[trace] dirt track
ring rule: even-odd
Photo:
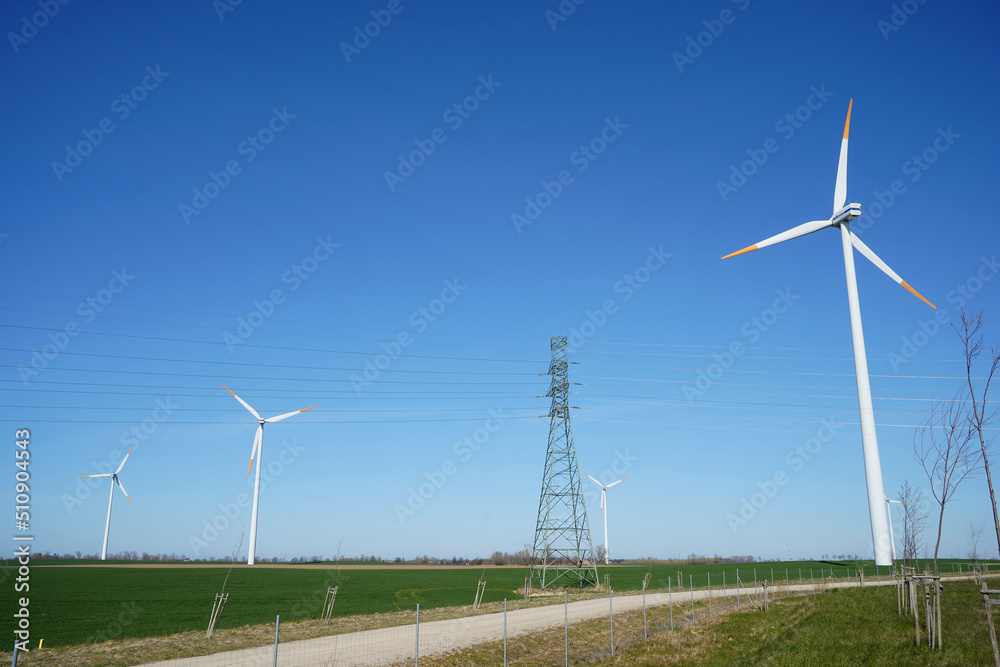
[[[608,599],[594,599],[571,603],[565,607],[560,604],[508,612],[506,623],[503,614],[489,614],[420,624],[419,633],[420,654],[424,656],[438,654],[499,640],[504,636],[513,637],[529,634],[539,630],[608,615]],[[333,664],[357,666],[366,665],[390,665],[413,660],[417,633],[415,624],[285,643],[279,647],[277,664],[287,667],[308,667]],[[263,646],[205,656],[151,663],[142,667],[207,667],[270,664],[274,659],[274,646]],[[717,599],[721,597],[718,590],[684,590],[673,594],[655,593],[646,595],[647,607],[671,603],[685,605],[690,601],[704,600],[711,595]],[[824,582],[777,587],[782,593],[819,593],[826,589],[858,587],[858,581],[846,581],[839,583]],[[614,612],[642,609],[643,600],[640,595],[614,597]],[[892,580],[866,581],[867,586],[893,585]],[[760,589],[752,588],[742,590],[743,595],[753,595]],[[947,580],[968,579],[973,577],[956,576]],[[736,593],[730,588],[727,595],[731,597]]]

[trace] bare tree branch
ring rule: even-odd
[[[989,462],[989,452],[992,441],[985,438],[984,432],[997,418],[1000,413],[1000,407],[991,411],[987,408],[989,391],[992,380],[1000,364],[1000,345],[993,345],[987,365],[985,381],[981,394],[977,396],[972,374],[972,367],[983,353],[984,347],[982,329],[988,321],[982,311],[975,313],[967,312],[963,307],[961,311],[960,326],[952,325],[962,342],[965,361],[969,401],[968,419],[971,428],[978,437],[981,459],[987,482],[994,519],[998,550],[1000,550],[1000,515],[998,511]]]
[[[921,424],[914,436],[914,455],[922,467],[929,481],[931,494],[939,505],[937,535],[934,552],[934,569],[936,573],[943,527],[943,517],[947,502],[953,497],[959,486],[967,477],[981,470],[982,459],[968,417],[968,392],[963,388],[949,401],[942,401],[932,407],[930,416]]]

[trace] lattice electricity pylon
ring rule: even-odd
[[[550,390],[546,395],[552,398],[548,444],[534,541],[531,579],[543,589],[558,583],[563,585],[598,586],[598,575],[594,559],[591,537],[581,485],[581,480],[572,432],[568,404],[569,382],[567,339],[564,335],[551,338],[552,357],[548,374],[552,376]]]

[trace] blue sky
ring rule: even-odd
[[[317,409],[265,429],[264,460],[274,475],[261,497],[258,556],[351,555],[467,557],[520,548],[533,537],[547,434],[549,338],[583,332],[574,352],[574,428],[580,465],[594,476],[632,476],[609,493],[613,556],[871,554],[840,240],[833,229],[722,263],[719,257],[802,222],[829,216],[844,116],[854,98],[847,194],[870,215],[854,229],[890,265],[952,320],[961,304],[996,317],[995,217],[997,8],[975,2],[913,4],[894,16],[893,3],[629,3],[282,3],[244,2],[224,12],[207,0],[155,6],[116,2],[45,7],[22,1],[4,4],[3,84],[9,101],[0,131],[10,163],[2,205],[3,424],[31,428],[32,519],[39,550],[98,552],[108,485],[89,489],[77,481],[138,443],[121,477],[135,504],[115,500],[110,549],[222,556],[232,551],[250,511],[231,509],[252,488],[244,475],[255,423],[220,385],[225,383],[267,416],[314,405]],[[957,337],[931,310],[858,256],[858,274],[886,490],[906,480],[928,486],[912,454],[913,425],[961,386]],[[964,556],[968,522],[991,523],[984,479],[972,478],[948,506],[942,551]],[[726,519],[779,471],[789,478],[743,526]],[[828,426],[843,423],[809,461],[793,453]],[[444,479],[412,514],[400,512],[413,490]],[[727,366],[706,388],[684,394],[713,363]],[[601,539],[595,486],[586,497],[596,545]],[[360,386],[367,363],[384,367]],[[735,343],[745,353],[715,360]]]

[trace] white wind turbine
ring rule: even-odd
[[[261,469],[263,427],[265,423],[271,423],[279,421],[314,408],[315,406],[264,419],[249,405],[227,387],[223,385],[258,421],[258,428],[255,435],[251,453],[251,457],[247,473],[248,477],[253,466],[255,455],[257,459],[249,541],[248,560],[248,565],[253,565],[255,561],[255,546],[256,538]]]
[[[895,544],[892,526],[890,503],[895,503],[903,505],[905,502],[898,500],[892,500],[885,496],[886,509],[889,525],[890,538],[892,546],[892,555],[893,561],[897,560],[896,546]],[[905,520],[904,522],[904,529],[905,527]]]
[[[584,471],[581,472],[601,487],[601,500],[600,507],[602,516],[603,514],[604,532],[605,556],[605,564],[608,565],[610,563],[608,538],[606,501],[607,493],[607,489],[625,480],[628,476],[606,485],[601,484],[599,481]]]
[[[114,494],[114,489],[116,485],[119,487],[131,504],[133,504],[130,498],[119,480],[118,475],[122,470],[129,455],[134,447],[134,444],[129,450],[116,471],[113,473],[108,473],[82,476],[79,478],[91,478],[112,477],[112,482],[110,490],[106,525],[101,556],[101,561],[106,559],[108,544],[112,505]]]
[[[861,204],[855,203],[845,204],[847,200],[846,176],[847,171],[848,138],[852,103],[851,99],[845,124],[836,179],[832,216],[827,220],[819,220],[805,223],[721,258],[725,259],[815,232],[828,227],[839,227],[842,243],[853,344],[869,510],[876,565],[890,565],[890,537],[885,515],[881,506],[885,498],[878,448],[855,270],[853,247],[895,281],[932,307],[937,308],[911,287],[850,230],[849,222],[861,214]]]

